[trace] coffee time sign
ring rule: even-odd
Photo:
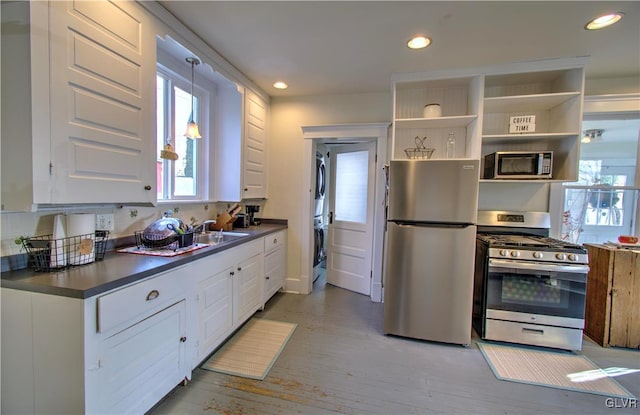
[[[514,116],[510,117],[509,128],[509,133],[526,133],[535,132],[535,115],[526,115],[522,116]]]

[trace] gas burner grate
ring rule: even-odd
[[[518,248],[551,249],[558,250],[585,250],[582,246],[557,239],[542,236],[514,234],[478,234],[478,238],[489,244],[490,246],[494,247],[496,246],[508,248]]]

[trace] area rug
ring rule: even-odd
[[[610,397],[633,398],[635,397],[616,381],[607,375],[606,371],[598,367],[585,356],[575,354],[568,352],[560,352],[523,346],[510,346],[481,342],[477,342],[478,346],[497,379],[588,393],[602,395]]]
[[[283,322],[257,318],[252,318],[210,358],[201,367],[212,371],[253,379],[264,380],[273,365],[291,337],[297,325],[292,323]]]

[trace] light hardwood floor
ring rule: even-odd
[[[199,369],[194,371],[192,381],[186,386],[179,386],[164,400],[152,410],[152,414],[410,414],[640,414],[640,401],[637,408],[621,408],[622,402],[614,403],[619,408],[607,408],[606,397],[497,380],[482,356],[474,338],[470,347],[419,341],[382,335],[383,305],[371,302],[370,298],[321,283],[315,286],[311,296],[278,293],[268,304],[265,311],[256,313],[255,317],[298,323],[296,331],[264,381],[246,379]],[[583,353],[602,368],[621,367],[640,369],[640,351],[615,348],[603,348],[585,338]],[[640,372],[617,377],[618,382],[636,396],[640,398]]]

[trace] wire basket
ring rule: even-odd
[[[94,233],[79,235],[63,238],[53,239],[53,235],[45,235],[27,238],[22,239],[22,245],[27,253],[29,266],[36,271],[43,272],[48,272],[63,269],[69,266],[82,265],[87,264],[104,259],[109,235],[109,231],[105,231],[99,230]]]
[[[407,148],[404,150],[406,155],[408,159],[413,160],[425,160],[430,159],[435,150],[434,148],[427,148],[425,145],[425,141],[427,140],[427,136],[423,137],[416,136],[414,140],[417,147],[411,148]]]
[[[179,248],[187,247],[193,245],[194,241],[194,231],[189,231],[179,235],[167,235],[163,233],[157,233],[141,231],[135,231],[134,234],[136,241],[136,246],[153,249],[164,249],[175,250]]]
[[[434,148],[408,148],[404,150],[406,155],[408,159],[413,160],[425,160],[430,159],[435,150]]]

